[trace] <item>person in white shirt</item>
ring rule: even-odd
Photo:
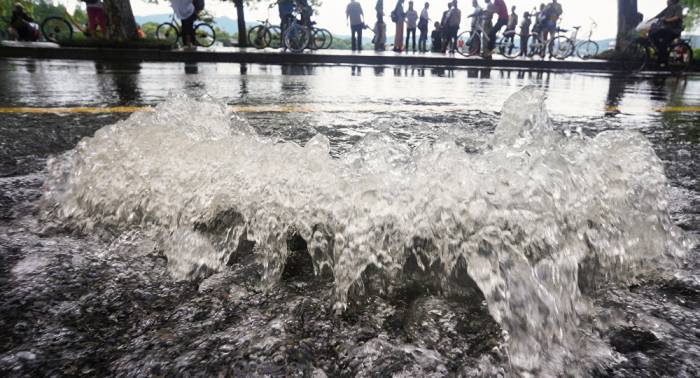
[[[420,15],[420,18],[417,26],[420,31],[419,42],[419,51],[424,53],[427,52],[427,43],[429,19],[429,15],[428,11],[430,4],[426,2],[422,11]]]
[[[183,43],[187,48],[192,47],[195,38],[194,31],[194,22],[198,16],[192,0],[170,0],[175,15],[181,20],[182,26],[182,35]]]
[[[419,17],[418,14],[413,7],[413,1],[409,1],[409,7],[406,13],[407,29],[405,48],[407,53],[409,50],[409,40],[412,40],[412,49],[415,54],[416,50],[416,34],[417,22]]]

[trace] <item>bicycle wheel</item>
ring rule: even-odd
[[[42,23],[40,28],[43,36],[48,41],[52,42],[57,43],[61,41],[68,41],[72,39],[73,33],[73,29],[69,22],[61,17],[47,17]]]
[[[457,47],[456,51],[461,55],[467,57],[473,56],[479,54],[481,50],[481,36],[479,32],[466,31],[460,34],[457,39]]]
[[[539,55],[541,59],[545,59],[546,53],[543,42],[538,34],[532,34],[529,38],[528,43],[528,47],[527,56],[531,58],[536,57],[534,56]]]
[[[178,42],[179,36],[179,30],[174,24],[170,23],[163,23],[157,27],[155,35],[157,39],[171,42],[174,46]]]
[[[599,49],[599,45],[594,41],[589,40],[583,42],[577,47],[576,52],[577,56],[581,59],[585,60],[593,58],[598,55]]]
[[[309,46],[310,40],[311,38],[309,29],[303,26],[296,24],[292,24],[289,28],[285,34],[285,46],[292,52],[298,53],[302,51]]]
[[[325,33],[320,29],[313,28],[312,33],[312,37],[310,45],[310,48],[314,50],[321,49],[326,43],[325,37]]]
[[[624,69],[629,72],[637,72],[643,70],[647,64],[649,59],[649,53],[646,47],[641,43],[636,41],[629,44],[623,51],[621,58]]]
[[[269,46],[271,42],[272,37],[270,31],[263,25],[259,25],[250,29],[248,33],[248,40],[249,44],[258,49],[263,49]]]
[[[321,46],[321,49],[329,49],[331,46],[333,42],[333,36],[331,32],[329,30],[325,29],[320,29],[321,32],[324,33],[325,37],[325,42],[323,46]]]
[[[670,48],[669,58],[668,62],[669,68],[675,71],[684,71],[689,68],[693,61],[693,51],[690,45],[684,42],[679,42],[681,43],[672,44]]]
[[[216,35],[214,30],[212,26],[208,24],[204,23],[196,24],[194,30],[195,38],[195,44],[199,46],[205,47],[209,47],[213,45],[216,39]]]
[[[563,60],[574,54],[575,50],[575,47],[573,43],[568,37],[562,36],[557,36],[548,42],[550,56],[555,58],[559,60]]]
[[[268,46],[269,47],[276,49],[278,49],[282,47],[282,32],[280,27],[278,26],[272,26],[268,28],[271,37],[270,42]]]
[[[520,54],[520,36],[517,34],[513,34],[511,39],[509,34],[502,37],[498,44],[498,52],[507,58],[512,59],[517,58]]]

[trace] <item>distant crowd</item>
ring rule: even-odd
[[[429,12],[431,3],[425,2],[419,14],[411,0],[407,2],[407,10],[404,6],[406,0],[398,0],[390,14],[391,22],[395,24],[393,52],[428,52],[428,35],[431,40],[430,50],[434,52],[454,53],[458,46],[458,37],[463,19],[462,11],[457,0],[451,0],[439,20],[433,20]],[[485,0],[481,5],[479,0],[471,0],[472,11],[465,17],[470,20],[471,32],[478,31],[488,36],[489,43],[485,55],[489,55],[494,48],[497,34],[505,27],[507,31],[514,31],[520,25],[520,35],[528,35],[532,32],[542,33],[545,37],[556,31],[557,24],[564,11],[558,0],[553,0],[548,4],[542,3],[537,11],[523,13],[521,22],[514,6],[509,9],[504,0]],[[367,28],[362,8],[358,1],[350,0],[346,12],[351,28],[353,50],[362,50],[362,29]],[[384,22],[384,0],[377,0],[375,7],[377,21],[373,30],[375,34],[374,46],[377,51],[385,51],[386,35],[386,26]],[[429,26],[434,21],[432,31],[429,35]],[[418,31],[418,42],[416,45],[416,35]],[[526,45],[526,39],[520,41]]]

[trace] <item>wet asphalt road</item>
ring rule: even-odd
[[[411,146],[435,138],[439,130],[456,126],[472,130],[477,141],[494,131],[504,99],[527,84],[542,88],[548,96],[547,105],[556,125],[577,125],[587,136],[615,129],[636,130],[648,137],[663,162],[670,185],[671,216],[677,225],[693,236],[700,233],[700,77],[652,76],[643,77],[495,70],[450,70],[442,68],[330,66],[269,66],[225,64],[118,64],[60,61],[0,60],[0,107],[8,112],[0,113],[0,345],[0,374],[11,376],[50,375],[289,375],[308,376],[413,374],[418,376],[455,374],[490,376],[509,373],[501,332],[482,304],[466,306],[442,297],[416,297],[407,289],[391,297],[366,294],[342,318],[329,309],[331,282],[312,277],[302,255],[286,273],[284,283],[270,292],[259,291],[254,263],[243,261],[209,280],[175,281],[168,275],[166,259],[143,244],[140,235],[81,235],[45,221],[39,208],[47,159],[70,149],[98,129],[128,117],[129,113],[15,113],[14,108],[153,106],[178,93],[210,97],[247,110],[239,114],[260,134],[303,144],[319,132],[329,137],[332,155],[340,155],[370,132],[380,131]],[[678,268],[684,279],[661,278],[631,286],[616,287],[593,294],[600,323],[612,314],[627,321],[595,328],[617,354],[588,371],[597,376],[696,376],[700,354],[700,265],[697,248]],[[436,312],[456,320],[458,336],[432,315]],[[469,293],[472,282],[461,282]]]

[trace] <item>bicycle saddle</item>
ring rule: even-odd
[[[558,28],[557,31],[563,33],[565,33],[569,31],[566,29]]]
[[[577,30],[581,29],[581,26],[576,26],[572,27],[573,29]]]

